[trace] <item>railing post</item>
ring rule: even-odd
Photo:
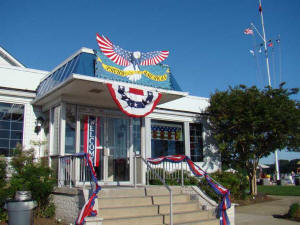
[[[166,175],[165,162],[163,162],[163,178],[164,182],[166,179]]]
[[[137,175],[136,166],[137,168],[136,163],[136,153],[134,153],[134,186],[136,189],[136,185],[137,181],[136,183],[137,177]]]
[[[149,182],[150,179],[149,178],[150,175],[149,172],[150,171],[148,167],[147,168],[146,174],[147,176],[147,181],[146,182],[148,186],[150,185]]]
[[[61,174],[61,159],[62,158],[58,157],[58,187],[59,187],[63,186],[61,184],[62,175]]]
[[[172,189],[170,189],[170,225],[173,225],[173,204],[172,193]]]
[[[73,173],[72,168],[72,157],[69,156],[69,187],[72,188],[72,171]]]
[[[184,176],[183,165],[183,161],[181,161],[181,185],[183,188],[184,184]]]

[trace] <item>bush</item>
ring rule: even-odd
[[[245,175],[238,173],[233,174],[228,172],[218,172],[210,174],[213,179],[222,185],[226,188],[230,190],[231,195],[232,199],[245,199],[247,195],[246,192],[249,186],[249,183]],[[205,178],[201,178],[201,181],[198,177],[191,176],[189,171],[184,171],[184,185],[198,185],[201,190],[206,193],[209,197],[218,202],[221,196],[215,193],[208,183]],[[181,170],[177,170],[170,173],[165,171],[161,168],[156,168],[155,170],[161,177],[164,172],[166,177],[165,181],[167,185],[181,185],[181,179],[180,181],[181,174]],[[153,175],[149,182],[152,185],[162,185],[159,179],[158,179]],[[177,179],[172,179],[169,177],[180,177]],[[152,175],[151,170],[148,174]]]
[[[216,181],[226,188],[230,190],[232,200],[233,199],[245,199],[247,195],[246,190],[248,189],[249,185],[247,178],[243,175],[239,173],[235,173],[221,172],[217,172],[209,175]],[[209,196],[216,201],[218,201],[220,197],[214,192],[205,179],[201,179],[203,180],[200,183],[200,188]]]
[[[299,220],[300,218],[300,207],[299,203],[295,203],[291,205],[289,209],[288,214],[289,218],[291,218]]]
[[[181,185],[181,170],[176,170],[172,172],[168,172],[166,171],[162,168],[156,168],[155,171],[156,172],[162,177],[164,172],[166,177],[165,181],[167,185]],[[190,176],[190,172],[185,170],[183,172],[184,181],[184,185],[198,185],[199,181],[196,177]],[[152,185],[162,185],[162,183],[156,176],[152,174],[151,170],[149,173],[151,179],[149,179],[149,183]],[[171,177],[178,177],[177,179],[173,178]]]
[[[42,212],[45,210],[47,211],[49,206],[51,206],[49,197],[52,192],[55,185],[56,181],[53,177],[53,173],[46,163],[42,161],[34,162],[34,157],[33,150],[23,151],[21,149],[17,149],[16,154],[12,159],[11,164],[14,170],[10,183],[9,193],[12,198],[15,195],[16,191],[24,190],[25,191],[31,191],[32,198],[37,201],[38,207],[36,212],[41,216],[45,214],[50,214],[47,212]]]
[[[6,184],[7,186],[6,175],[6,171],[7,165],[6,161],[4,157],[0,157],[0,221],[5,221],[7,214],[5,210],[4,209],[5,200],[7,199],[8,195],[7,189]]]

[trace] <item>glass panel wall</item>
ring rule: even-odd
[[[14,154],[14,150],[17,144],[22,144],[23,138],[23,130],[24,110],[24,106],[19,104],[1,103],[0,104],[0,155],[9,156],[13,156]]]
[[[141,153],[141,119],[139,118],[133,118],[132,120],[133,128],[132,132],[133,138],[133,151],[138,155],[142,154]]]
[[[76,153],[76,106],[67,104],[66,107],[66,116],[65,135],[65,153],[70,154],[72,154]]]
[[[151,143],[151,157],[157,157],[169,155],[181,154],[185,154],[184,144],[184,140],[183,123],[177,122],[173,122],[156,120],[152,120],[151,123],[151,136],[152,134]]]
[[[60,121],[61,115],[60,117],[61,112],[61,108],[59,105],[51,110],[51,119],[52,129],[52,139],[53,143],[51,153],[53,155],[58,155],[60,151],[59,152],[60,146]]]
[[[203,145],[202,128],[202,124],[192,123],[190,125],[190,144],[191,160],[195,162],[202,162],[203,160]]]
[[[108,136],[107,141],[107,149],[109,150],[108,159],[108,175],[107,179],[110,181],[129,181],[129,163],[130,161],[128,157],[128,150],[129,144],[128,146],[129,138],[129,120],[125,119],[115,118],[107,118],[107,132],[106,130]]]

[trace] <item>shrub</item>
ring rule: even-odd
[[[249,186],[247,178],[243,175],[239,173],[235,173],[221,172],[217,172],[209,175],[216,181],[226,188],[230,190],[232,200],[233,199],[245,199],[246,197],[246,190],[247,190]],[[219,200],[219,196],[214,192],[205,179],[201,179],[203,180],[200,183],[200,188],[208,195],[217,202]]]
[[[288,213],[288,216],[291,218],[299,220],[300,218],[300,207],[299,203],[295,203],[291,205],[290,206]]]
[[[6,200],[8,196],[7,189],[6,184],[7,186],[6,175],[6,171],[7,165],[6,161],[4,157],[0,157],[0,221],[5,221],[7,214],[5,210],[4,209],[5,200]]]
[[[165,180],[166,184],[171,185],[181,185],[181,170],[176,170],[172,172],[168,172],[163,169],[164,168],[156,168],[155,170],[163,179],[163,173],[165,173],[166,178]],[[189,171],[184,170],[183,172],[184,182],[185,185],[198,185],[199,181],[196,177],[191,176]],[[162,185],[162,183],[154,174],[153,176],[151,170],[149,173],[151,179],[149,179],[149,183],[152,185]],[[176,180],[175,178],[176,176]]]
[[[34,162],[34,157],[33,150],[23,151],[21,149],[17,149],[16,154],[13,158],[11,162],[14,172],[10,181],[10,186],[9,191],[12,198],[18,190],[31,191],[32,198],[37,201],[38,207],[36,212],[43,217],[44,214],[43,210],[47,210],[50,203],[49,197],[52,192],[55,185],[57,181],[52,177],[53,173],[46,163],[42,161]]]
[[[247,180],[246,176],[240,173],[218,172],[209,175],[213,178],[213,179],[225,187],[230,190],[231,195],[232,199],[245,199],[247,195],[246,192],[249,186],[248,180]],[[196,177],[190,175],[190,171],[184,171],[184,185],[198,185],[202,191],[204,191],[209,197],[218,202],[221,196],[215,193],[215,192],[209,185],[205,178],[200,179]],[[181,179],[180,181],[181,174],[181,170],[177,170],[170,173],[165,171],[161,168],[154,169],[161,177],[164,172],[167,178],[166,177],[165,182],[169,185],[181,185]],[[152,179],[149,180],[150,184],[155,185],[162,185],[159,179],[152,175]],[[178,177],[180,178],[173,179],[170,177]],[[151,172],[148,173],[151,174]]]

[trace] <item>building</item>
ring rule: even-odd
[[[146,72],[142,76],[147,75],[149,79],[140,79],[142,71],[137,72],[138,77],[131,80],[121,75],[116,65],[115,73],[120,76],[112,77],[108,72],[112,72],[112,66],[104,56],[92,49],[82,48],[59,65],[50,72],[31,69],[27,68],[2,48],[0,49],[0,153],[10,158],[17,143],[21,143],[25,149],[34,148],[36,157],[49,157],[49,163],[57,172],[59,178],[64,166],[64,156],[91,150],[96,167],[97,177],[101,185],[132,185],[137,179],[140,184],[145,184],[145,165],[140,161],[136,163],[136,156],[145,158],[167,155],[184,154],[188,156],[202,168],[208,172],[212,172],[220,169],[220,156],[214,144],[209,132],[206,119],[202,112],[208,105],[208,99],[189,95],[181,89],[170,72],[166,78],[166,83],[155,85],[153,74]],[[160,102],[148,112],[146,116],[129,116],[130,112],[125,112],[111,95],[113,91],[110,87],[119,86],[119,91],[129,90],[136,95],[143,95],[142,90],[148,93],[147,100],[159,93]],[[77,178],[74,185],[82,185],[79,164],[75,164],[77,168],[73,172]],[[169,72],[169,68],[161,64],[151,70],[163,69]],[[126,94],[127,101],[132,100]],[[105,64],[106,71],[102,72]],[[102,65],[98,63],[100,57]],[[141,104],[137,100],[134,104]],[[143,97],[134,97],[139,100]]]

